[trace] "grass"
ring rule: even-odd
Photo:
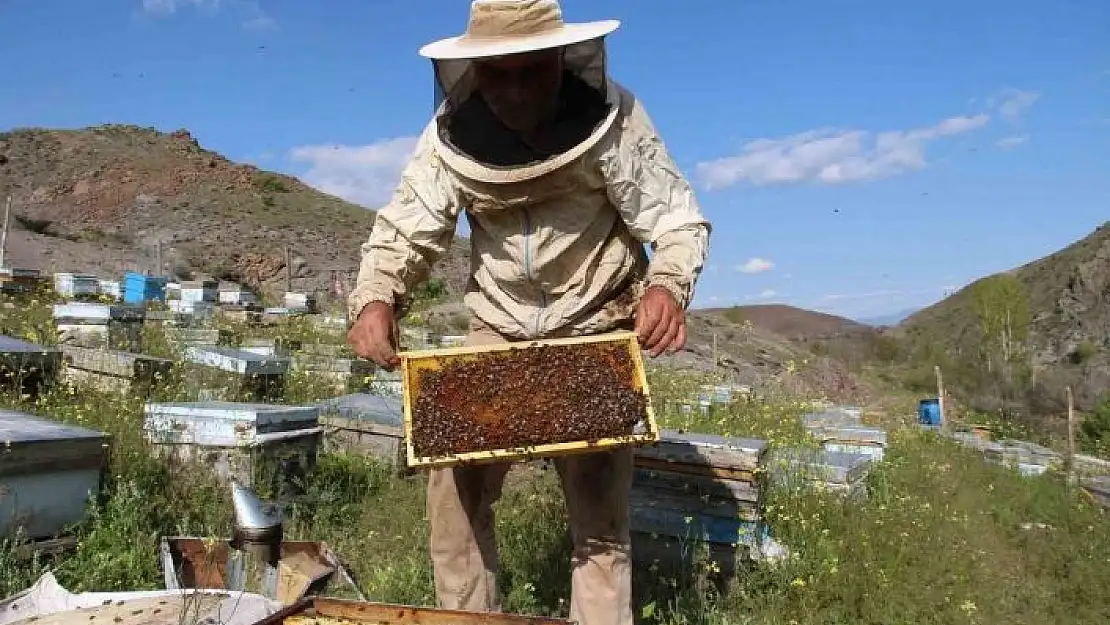
[[[1110,623],[1110,529],[1104,514],[1052,475],[1030,478],[984,462],[972,452],[914,428],[894,429],[885,462],[871,471],[866,501],[851,501],[796,486],[767,492],[764,513],[775,537],[792,549],[787,560],[743,566],[722,593],[712,582],[713,564],[696,558],[682,577],[639,570],[637,615],[641,625],[874,625]],[[80,541],[75,551],[58,558],[23,560],[8,548],[0,549],[0,594],[10,595],[51,569],[71,591],[161,588],[157,540],[164,535],[228,536],[232,522],[227,492],[203,473],[152,459],[141,434],[142,399],[61,385],[36,398],[9,394],[0,398],[4,405],[107,431],[114,441],[109,479],[86,520],[73,530]],[[371,459],[354,455],[324,455],[306,483],[306,495],[290,510],[289,537],[327,541],[345,561],[372,600],[434,605],[421,476],[403,478]],[[566,616],[569,598],[569,545],[563,501],[554,471],[518,468],[497,508],[497,530],[502,559],[501,581],[508,611]],[[657,404],[668,406],[659,417],[666,427],[767,439],[776,446],[811,444],[797,420],[809,404],[780,396],[740,402],[709,415],[686,413],[664,398],[683,397],[707,381],[656,370],[650,375]],[[33,307],[23,307],[19,322],[10,308],[4,326],[32,339],[49,325]],[[300,403],[331,392],[307,377],[287,385],[285,400]],[[161,394],[183,393],[181,380],[168,380]],[[307,327],[270,331],[314,338]]]

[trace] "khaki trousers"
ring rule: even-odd
[[[633,462],[631,448],[614,451],[563,457],[555,460],[565,496],[573,545],[570,618],[582,625],[632,625],[630,545],[628,514]],[[498,560],[492,504],[499,498],[510,464],[495,464],[431,470],[426,501],[430,528],[430,547],[438,603],[442,609],[499,612],[502,608],[497,582]],[[467,344],[473,346],[508,342],[490,329],[475,327],[469,333]]]

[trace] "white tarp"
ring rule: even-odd
[[[137,613],[164,600],[168,607],[163,611],[167,625],[176,625],[180,619],[173,614],[186,606],[189,612],[188,622],[198,625],[251,625],[276,612],[281,608],[280,604],[261,595],[223,590],[198,590],[71,593],[59,584],[53,574],[47,572],[29,588],[0,602],[0,625],[10,625],[34,617],[39,624],[49,615],[55,615],[50,621],[57,623],[71,622],[61,618],[63,612],[92,608],[116,609],[126,617],[116,623],[162,623],[161,619],[151,616],[160,609],[147,610],[144,616]],[[81,622],[87,623],[90,616],[82,614]]]

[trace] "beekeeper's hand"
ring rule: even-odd
[[[684,311],[669,291],[661,287],[649,287],[641,298],[635,318],[635,329],[642,348],[648,351],[649,355],[654,358],[664,353],[674,353],[684,348],[687,337]]]
[[[354,324],[348,332],[348,341],[357,356],[370,360],[387,370],[392,370],[401,362],[397,354],[399,342],[399,329],[391,306],[382,302],[372,302],[363,308]]]

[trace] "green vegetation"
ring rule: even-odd
[[[1081,424],[1079,439],[1084,451],[1104,457],[1110,455],[1110,394],[1109,392],[1099,405],[1087,415]]]
[[[852,501],[798,487],[768,491],[764,510],[774,536],[792,550],[784,561],[746,565],[721,589],[717,568],[695,551],[684,571],[674,575],[645,566],[637,570],[637,614],[642,625],[885,625],[1106,623],[1110,613],[1110,528],[1104,514],[1053,474],[1029,479],[1002,467],[986,464],[974,453],[911,427],[893,430],[886,461],[871,473],[866,501]],[[8,394],[0,398],[2,405],[108,431],[115,442],[108,482],[88,519],[74,530],[80,541],[76,551],[56,558],[22,560],[11,547],[0,549],[0,593],[7,595],[24,587],[50,568],[70,590],[154,589],[162,585],[156,541],[163,535],[227,536],[232,525],[227,493],[202,472],[152,459],[141,434],[142,400],[61,384],[38,398]],[[403,478],[371,459],[350,455],[326,455],[308,478],[305,497],[292,509],[288,537],[325,540],[340,554],[373,600],[433,605],[435,599],[427,550],[422,476]],[[507,610],[544,615],[566,615],[569,598],[569,543],[562,497],[553,471],[519,467],[496,510]],[[654,399],[666,427],[765,438],[777,447],[810,444],[797,418],[810,408],[806,402],[783,397],[746,399],[708,415],[683,413],[677,402],[708,380],[656,369],[650,373]],[[40,340],[49,316],[40,304],[5,310],[5,330]],[[268,331],[271,338],[305,342],[330,338],[309,327],[292,325]],[[304,377],[288,387],[286,401],[309,401],[328,392]],[[172,348],[150,327],[147,343],[172,355]],[[161,396],[180,394],[180,380],[167,380]]]
[[[254,177],[254,185],[257,190],[262,193],[288,193],[290,190],[280,175],[265,172],[261,172]]]

